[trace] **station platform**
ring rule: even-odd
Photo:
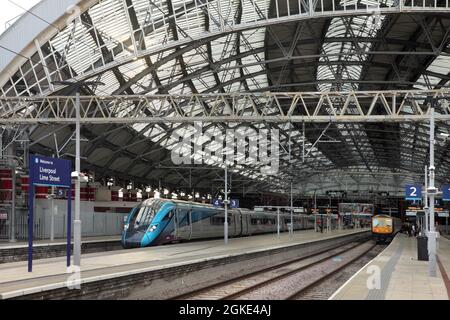
[[[38,259],[67,256],[66,255],[67,248],[65,239],[55,239],[54,241],[46,240],[37,240],[33,242],[33,255],[34,259]],[[84,237],[82,240],[82,253],[92,253],[96,252],[120,250],[122,248],[120,240],[120,236],[100,236],[96,237]],[[27,260],[28,256],[28,243],[21,241],[19,242],[0,242],[0,264]],[[72,249],[73,247],[73,239],[72,241]]]
[[[125,277],[142,273],[185,265],[191,266],[195,263],[209,261],[226,257],[238,256],[244,254],[252,254],[278,248],[285,248],[302,244],[312,245],[320,241],[333,240],[354,235],[363,235],[368,234],[369,229],[336,230],[329,233],[320,233],[313,230],[299,231],[295,232],[291,235],[282,232],[279,239],[276,234],[269,234],[238,238],[230,238],[227,246],[222,239],[218,240],[198,241],[144,248],[86,254],[82,255],[81,276],[82,287],[85,283],[120,277]],[[32,273],[27,273],[27,261],[0,264],[0,299],[16,298],[25,295],[35,294],[47,290],[53,290],[67,287],[68,275],[64,257],[35,260]]]
[[[120,241],[120,236],[98,236],[94,237],[83,237],[82,240],[83,243],[110,242],[115,242]],[[33,240],[33,247],[42,247],[66,245],[66,239],[56,239],[52,241],[48,239],[43,240]],[[0,243],[0,250],[11,249],[23,248],[28,247],[28,242],[24,241],[11,242],[5,241]],[[72,242],[73,244],[73,239]]]
[[[450,297],[450,284],[448,276],[450,273],[450,241],[442,236],[438,238],[438,250],[437,277],[430,277],[428,274],[428,261],[419,261],[417,250],[417,239],[403,234],[397,234],[391,244],[376,257],[361,269],[331,296],[329,300],[448,300]],[[381,281],[377,289],[374,276],[379,271]]]

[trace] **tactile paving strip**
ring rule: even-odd
[[[385,300],[386,291],[389,285],[392,274],[396,265],[397,264],[403,250],[403,246],[399,246],[381,271],[381,285],[380,289],[370,289],[368,294],[365,300]]]

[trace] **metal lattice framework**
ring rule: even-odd
[[[45,16],[39,21],[27,14],[0,37],[3,56],[0,60],[0,122],[12,139],[24,130],[34,152],[73,154],[74,97],[68,89],[50,84],[55,81],[79,80],[102,81],[107,86],[84,90],[81,101],[84,144],[84,166],[102,176],[120,176],[142,181],[164,180],[171,185],[187,185],[194,188],[209,188],[212,180],[220,180],[217,163],[208,163],[208,167],[176,168],[171,164],[170,155],[173,145],[172,133],[189,134],[189,124],[201,120],[212,133],[229,129],[279,129],[282,154],[280,174],[274,177],[261,176],[258,166],[242,165],[234,167],[236,178],[233,185],[245,192],[268,190],[282,191],[293,178],[300,193],[334,189],[397,190],[406,181],[419,181],[427,156],[428,111],[431,103],[436,103],[439,133],[447,134],[449,117],[447,84],[450,79],[450,8],[447,0],[394,1],[384,0],[239,0],[235,1],[173,0],[150,1],[146,0],[60,0],[64,4],[77,4],[79,10],[66,11],[44,0],[31,11]],[[437,151],[438,173],[442,178],[450,172],[447,157],[448,142],[442,140]],[[198,141],[204,148],[210,143]]]
[[[114,124],[187,123],[197,122],[214,123],[306,123],[406,122],[428,122],[430,106],[437,107],[436,121],[450,121],[450,89],[440,89],[438,90],[427,90],[364,92],[318,92],[274,93],[270,92],[259,94],[235,93],[179,95],[131,96],[83,96],[80,100],[81,124],[99,124],[110,123]],[[33,97],[0,98],[0,124],[75,123],[76,97],[49,96],[42,98]]]

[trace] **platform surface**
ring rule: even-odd
[[[449,294],[446,290],[450,289],[447,275],[450,274],[450,240],[443,237],[438,238],[438,258],[440,262],[437,267],[437,277],[429,277],[428,261],[419,261],[417,255],[417,239],[403,234],[398,234],[389,246],[375,258],[365,266],[340,288],[339,288],[329,300],[449,300]],[[374,276],[379,271],[381,281],[378,286]]]
[[[82,240],[83,243],[112,242],[116,242],[121,240],[121,237],[118,235],[114,236],[105,236],[87,237],[83,237]],[[33,240],[33,247],[52,246],[58,246],[66,244],[66,239],[56,239],[53,241],[48,239],[44,240]],[[0,244],[0,250],[7,249],[23,248],[28,247],[28,242],[23,241],[11,242],[6,241],[2,241]],[[72,241],[73,244],[73,238]]]
[[[291,236],[287,233],[282,233],[279,238],[274,234],[259,235],[255,236],[229,239],[228,245],[224,245],[223,239],[219,240],[199,241],[145,248],[86,254],[82,255],[81,272],[82,281],[93,281],[128,275],[174,266],[241,254],[261,251],[338,237],[344,235],[368,231],[368,229],[357,229],[355,230],[343,230],[326,233],[315,232],[314,230],[298,231]],[[65,257],[39,259],[34,262],[32,274],[27,272],[27,262],[14,262],[0,265],[0,300],[38,292],[44,289],[64,287],[68,277]]]

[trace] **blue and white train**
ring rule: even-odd
[[[174,242],[191,240],[224,237],[224,209],[198,203],[174,200],[158,199],[150,199],[143,202],[131,211],[127,218],[122,235],[122,244],[124,248],[135,248],[160,245]],[[277,214],[270,212],[257,212],[244,209],[228,209],[229,237],[236,237],[277,232]],[[314,228],[314,218],[303,215],[293,215],[294,230]],[[291,221],[290,214],[280,213],[280,231],[287,231]]]

